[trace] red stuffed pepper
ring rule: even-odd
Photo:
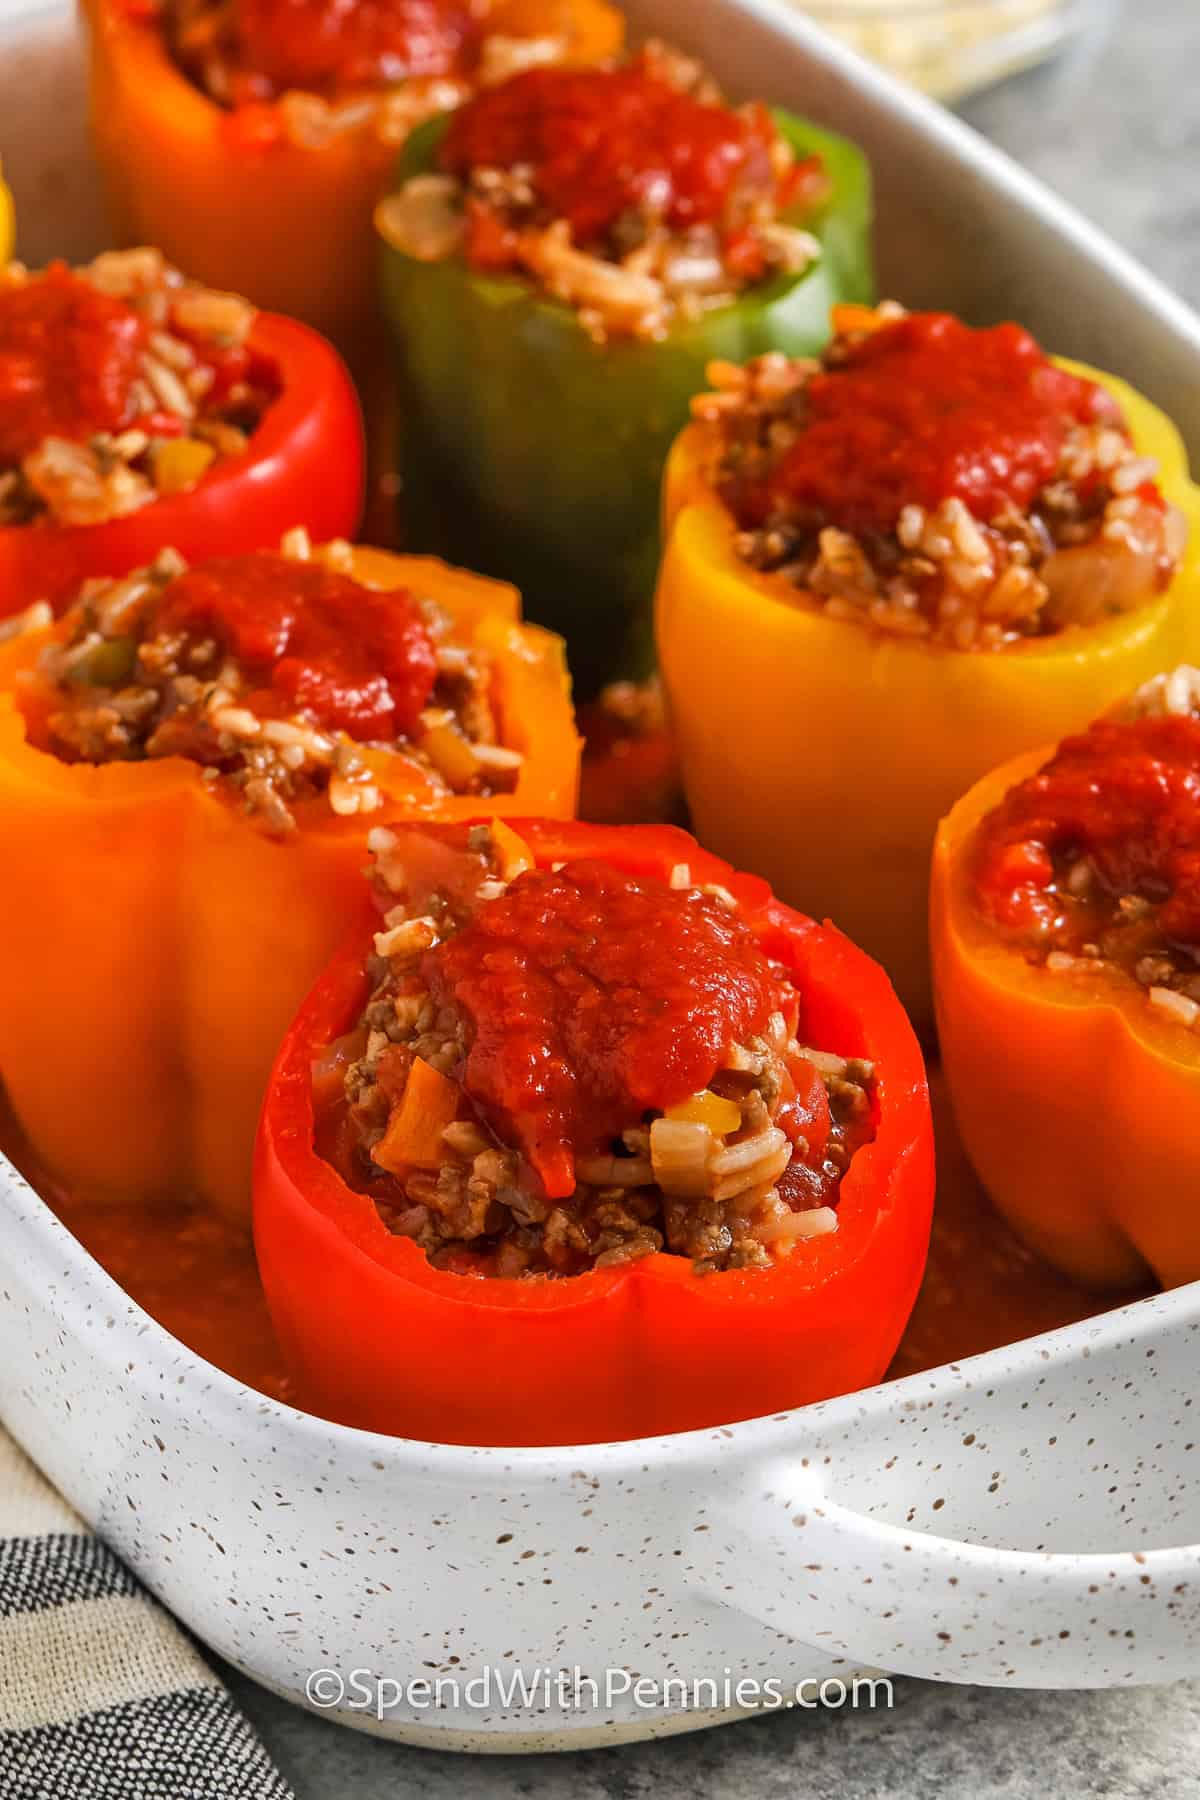
[[[817,1400],[881,1378],[908,1316],[925,1261],[933,1187],[932,1139],[924,1071],[913,1033],[881,970],[838,933],[782,907],[759,879],[735,874],[679,831],[522,821],[380,830],[371,837],[378,904],[312,993],[283,1045],[263,1109],[256,1163],[255,1236],[268,1302],[303,1404],[355,1426],[439,1441],[508,1445],[605,1441],[711,1425]]]
[[[42,599],[56,606],[73,597],[85,577],[124,575],[169,546],[189,558],[237,554],[278,542],[284,530],[302,524],[319,540],[354,535],[363,500],[363,452],[359,405],[337,354],[313,331],[287,318],[257,312],[247,301],[185,281],[155,249],[106,253],[79,271],[58,263],[35,275],[16,263],[0,270],[0,616]]]

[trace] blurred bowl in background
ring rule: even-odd
[[[1095,0],[794,0],[824,28],[940,101],[953,102],[994,81],[1043,61],[1100,18]]]

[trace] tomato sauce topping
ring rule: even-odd
[[[981,823],[976,844],[974,878],[978,901],[987,915],[1004,928],[1030,937],[1053,931],[1065,905],[1057,884],[1063,862],[1086,856],[1111,896],[1137,896],[1157,908],[1157,925],[1167,942],[1200,951],[1200,718],[1168,714],[1125,721],[1101,720],[1080,735],[1067,739],[1039,773],[1015,787]]]
[[[239,73],[234,100],[264,99],[289,89],[315,90],[374,86],[404,79],[443,76],[459,68],[476,31],[475,9],[461,0],[297,0],[236,0]]]
[[[769,113],[759,106],[743,112],[699,100],[638,67],[615,70],[533,69],[482,92],[454,115],[439,153],[442,168],[464,177],[474,169],[529,167],[535,192],[556,218],[568,220],[576,242],[587,243],[603,236],[626,213],[648,211],[678,229],[722,218],[735,190],[748,184],[770,192],[774,185],[772,151],[778,137]]]
[[[107,295],[59,261],[26,281],[0,286],[0,467],[18,464],[49,436],[81,442],[98,433],[119,431],[134,417],[133,389],[140,376],[149,327],[126,301]]]
[[[907,503],[934,509],[947,499],[958,498],[979,520],[990,521],[1011,508],[1023,512],[1055,475],[1070,426],[1104,420],[1121,425],[1115,402],[1096,384],[1055,367],[1029,333],[1013,323],[975,331],[948,314],[920,313],[898,318],[846,345],[835,367],[816,372],[805,387],[806,408],[802,432],[767,476],[743,496],[746,523],[761,523],[781,511],[854,532],[890,532]]]
[[[263,690],[248,697],[247,704],[262,716],[303,711],[323,725],[362,740],[390,740],[410,733],[430,696],[437,672],[433,641],[414,598],[406,591],[375,592],[319,563],[305,563],[266,551],[238,557],[212,560],[177,577],[166,590],[157,615],[158,630],[213,637]]]
[[[731,1045],[761,1031],[790,996],[749,929],[715,900],[623,874],[597,861],[580,860],[557,871],[528,871],[423,960],[423,975],[435,1002],[458,1010],[468,1029],[463,1089],[500,1135],[523,1153],[552,1199],[569,1196],[575,1188],[575,1158],[599,1147],[648,1111],[667,1109],[707,1086]]]

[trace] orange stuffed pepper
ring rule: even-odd
[[[0,652],[0,831],[7,857],[0,902],[0,1071],[29,1142],[54,1176],[96,1198],[198,1193],[230,1217],[246,1214],[254,1123],[265,1076],[290,1015],[358,907],[370,827],[394,819],[535,810],[568,816],[575,802],[578,751],[560,642],[520,621],[516,590],[426,560],[333,544],[313,553],[302,531],[285,538],[284,550],[185,566],[170,552],[127,579],[91,584],[58,624],[14,620]]]
[[[948,315],[835,308],[835,338],[819,366],[772,357],[711,369],[717,385],[671,453],[665,483],[667,539],[657,598],[657,647],[689,804],[699,834],[720,853],[763,872],[788,902],[835,921],[883,963],[914,1019],[932,1022],[926,923],[929,859],[938,820],[969,785],[997,763],[1079,726],[1161,668],[1200,652],[1200,501],[1176,430],[1158,410],[1116,378],[1052,359],[1016,324],[974,331]]]
[[[1032,1246],[1075,1279],[1100,1288],[1119,1288],[1152,1275],[1168,1287],[1200,1278],[1200,1152],[1195,1131],[1200,1095],[1200,671],[1183,667],[1147,683],[1123,710],[1058,745],[1010,762],[976,785],[941,824],[934,858],[931,919],[939,1033],[945,1067],[965,1148],[991,1198]]]
[[[85,0],[91,30],[89,118],[115,230],[124,242],[157,242],[199,278],[246,294],[261,305],[303,317],[353,352],[373,315],[374,263],[371,216],[401,144],[415,123],[459,104],[474,87],[536,60],[599,61],[617,52],[624,36],[622,16],[603,0],[390,0],[353,9],[320,0]]]

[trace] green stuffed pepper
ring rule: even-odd
[[[624,67],[602,70],[531,69],[482,91],[456,114],[415,132],[400,161],[397,189],[379,205],[385,304],[398,349],[401,410],[402,521],[407,547],[456,557],[520,585],[528,614],[567,637],[578,692],[586,696],[615,675],[645,674],[652,662],[651,606],[659,545],[658,504],[664,458],[714,360],[738,361],[775,349],[791,356],[817,353],[828,339],[831,305],[871,298],[869,173],[863,155],[847,141],[779,111],[724,105],[694,63],[653,47]]]

